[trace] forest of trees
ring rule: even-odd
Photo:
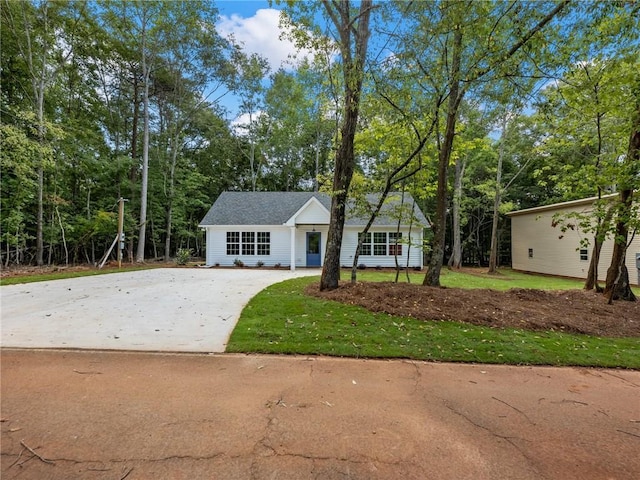
[[[438,286],[441,266],[469,264],[494,267],[509,260],[508,211],[619,191],[619,208],[594,219],[594,239],[612,235],[622,247],[638,225],[633,196],[640,183],[640,3],[631,1],[368,1],[275,2],[291,40],[316,54],[271,72],[266,61],[216,32],[219,13],[213,1],[93,1],[1,0],[0,158],[1,162],[1,265],[97,263],[112,243],[118,230],[118,199],[125,198],[125,262],[172,258],[180,248],[202,257],[204,246],[198,223],[221,192],[229,190],[293,191],[322,189],[334,195],[333,223],[349,195],[397,190],[411,192],[434,227],[425,250],[430,262],[425,284]],[[222,105],[226,94],[239,98],[239,113],[250,121],[239,126]]]

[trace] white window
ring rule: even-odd
[[[402,236],[402,232],[389,232],[388,236],[389,238],[389,255],[396,256],[394,255],[401,256],[402,254],[402,246],[401,242]]]
[[[365,256],[371,256],[372,249],[371,238],[371,233],[368,231],[365,235],[361,246],[360,255]],[[362,239],[362,233],[359,233],[358,237]]]
[[[373,232],[373,234],[367,232],[362,242],[360,253],[363,256],[389,256],[402,255],[402,232]],[[359,233],[358,239],[362,239],[362,233]]]
[[[373,238],[374,236],[373,252],[375,256],[387,256],[387,232],[374,232]]]
[[[270,232],[257,232],[257,254],[259,255],[266,256],[270,255]]]
[[[227,232],[227,246],[226,250],[228,255],[239,255],[240,251],[240,232]]]
[[[226,237],[227,242],[226,249],[227,255],[238,255],[249,256],[260,255],[265,256],[270,255],[270,232],[227,232]]]
[[[255,255],[255,232],[242,232],[242,255],[246,255],[250,256]]]

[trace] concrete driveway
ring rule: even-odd
[[[175,268],[168,268],[111,274],[1,287],[1,347],[105,349],[180,352],[222,352],[243,308],[250,299],[267,286],[290,278],[319,274],[319,270],[300,270],[293,272],[286,270]]]

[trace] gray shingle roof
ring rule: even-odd
[[[330,201],[329,196],[315,192],[223,192],[218,198],[200,223],[201,226],[212,225],[282,225],[290,218],[311,198],[315,196],[329,211]]]
[[[331,199],[327,194],[316,192],[223,192],[214,203],[200,223],[200,226],[219,225],[281,225],[285,223],[310,199],[314,197],[330,212]],[[393,225],[398,221],[384,216],[385,211],[389,211],[399,204],[399,200],[392,199],[384,206],[380,217],[376,220],[375,225]],[[354,216],[351,208],[348,205],[346,225],[365,225],[368,218]],[[416,207],[415,215],[421,225],[428,226],[428,222],[420,209]],[[405,205],[410,205],[413,200],[410,195],[405,194]],[[368,197],[370,202],[375,201],[375,194]]]

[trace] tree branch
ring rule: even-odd
[[[469,76],[466,80],[467,84],[477,80],[492,71],[498,65],[502,63],[511,57],[531,39],[536,34],[546,25],[569,4],[572,0],[562,0],[557,6],[533,27],[512,46],[506,53],[499,57],[497,61],[490,65],[478,71],[474,74]]]

